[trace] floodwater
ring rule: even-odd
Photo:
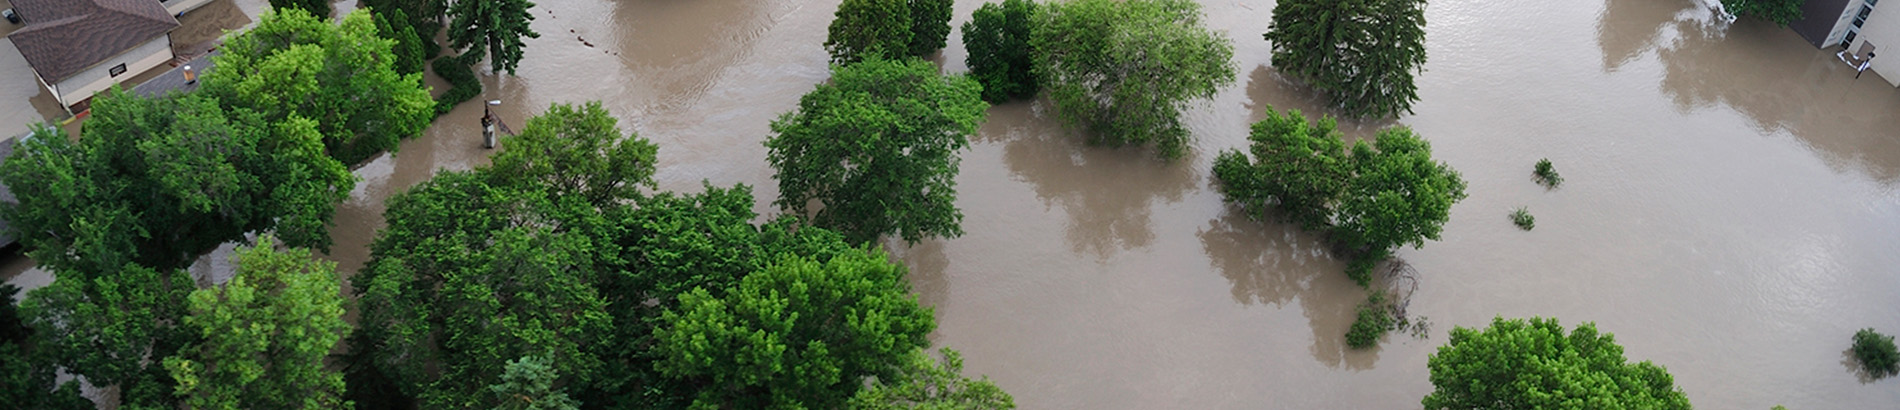
[[[1144,150],[1089,147],[1057,125],[1045,101],[995,106],[964,159],[958,187],[966,237],[892,247],[909,264],[920,299],[937,309],[936,344],[964,351],[967,373],[988,375],[1027,409],[1221,409],[1414,408],[1431,387],[1425,362],[1453,326],[1483,326],[1493,317],[1555,316],[1570,325],[1589,320],[1617,336],[1630,358],[1665,365],[1698,408],[1888,409],[1900,402],[1900,379],[1865,382],[1843,361],[1851,333],[1866,326],[1900,333],[1900,115],[1900,93],[1875,77],[1859,79],[1828,51],[1813,49],[1792,32],[1755,21],[1720,24],[1693,0],[1514,2],[1439,0],[1427,7],[1429,63],[1420,78],[1417,112],[1392,121],[1341,124],[1356,139],[1393,124],[1415,127],[1471,185],[1437,242],[1398,253],[1420,273],[1409,311],[1435,325],[1424,339],[1394,334],[1375,350],[1349,351],[1342,336],[1364,296],[1314,237],[1286,225],[1250,221],[1222,203],[1207,170],[1218,151],[1244,147],[1246,127],[1269,107],[1325,112],[1312,93],[1268,67],[1270,48],[1259,36],[1271,19],[1271,1],[1204,1],[1209,24],[1234,39],[1238,81],[1187,116],[1197,140],[1186,159],[1164,164]],[[500,116],[515,127],[551,103],[602,100],[626,128],[660,144],[661,188],[697,192],[701,182],[754,185],[761,214],[777,194],[762,144],[769,122],[828,75],[822,43],[836,0],[576,0],[539,2],[526,56],[516,77],[486,76],[485,99],[501,99]],[[364,181],[338,212],[333,258],[349,273],[360,267],[380,221],[383,201],[443,169],[467,169],[487,162],[477,128],[481,106],[470,101],[400,148],[357,169]],[[1546,190],[1530,181],[1531,164],[1547,156],[1568,180],[1560,189]],[[956,33],[939,59],[946,72],[967,72]],[[1517,231],[1506,215],[1520,205],[1539,217],[1536,231]],[[957,26],[981,3],[958,1]],[[252,14],[262,0],[241,0]]]

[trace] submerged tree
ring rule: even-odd
[[[762,270],[746,276],[721,299],[700,288],[680,296],[679,310],[666,312],[656,333],[654,350],[665,359],[656,364],[661,373],[690,380],[702,387],[694,400],[694,408],[839,408],[863,386],[867,377],[894,381],[907,356],[928,343],[925,337],[935,326],[932,310],[919,304],[906,283],[904,266],[891,262],[883,251],[854,248],[821,263],[807,258],[785,256]]]
[[[797,111],[785,114],[771,124],[775,134],[764,143],[782,193],[775,205],[799,215],[809,215],[812,200],[823,202],[812,223],[843,233],[855,243],[869,242],[885,234],[897,234],[910,243],[929,237],[955,237],[961,235],[961,213],[955,206],[955,179],[959,171],[960,151],[966,148],[988,106],[980,98],[980,85],[965,76],[940,76],[933,64],[920,60],[886,60],[874,58],[860,63],[834,68],[832,80],[802,97]]]
[[[1722,0],[1723,7],[1731,13],[1740,16],[1747,16],[1758,17],[1784,27],[1795,21],[1800,20],[1803,16],[1802,6],[1807,0]]]
[[[450,4],[447,13],[452,19],[447,32],[451,47],[462,50],[461,58],[463,64],[474,64],[485,56],[489,59],[491,70],[498,73],[505,70],[512,76],[523,55],[524,38],[538,38],[539,34],[529,26],[534,17],[528,10],[536,5],[528,0],[484,0],[480,1],[457,1]]]
[[[953,16],[953,0],[908,0],[911,25],[907,51],[908,56],[923,57],[942,49],[947,44],[947,37],[951,30],[949,23]]]
[[[1003,410],[1015,408],[1013,398],[989,381],[987,377],[973,381],[962,375],[962,358],[957,351],[944,348],[941,364],[922,348],[911,354],[896,380],[880,380],[857,393],[848,403],[850,409],[857,410]]]
[[[1272,65],[1282,72],[1299,79],[1325,94],[1344,116],[1359,118],[1395,116],[1402,112],[1410,113],[1412,105],[1418,98],[1413,76],[1426,62],[1424,0],[1284,0],[1276,3],[1270,28],[1263,37],[1272,44]]]
[[[906,0],[844,0],[840,5],[828,30],[828,36],[824,46],[829,53],[833,64],[851,64],[875,55],[887,58],[898,58],[909,53],[913,29],[911,9]]]
[[[402,74],[397,71],[396,42],[383,37],[368,10],[353,11],[337,26],[296,9],[265,12],[254,28],[233,35],[220,47],[222,55],[215,57],[217,69],[206,73],[201,93],[216,97],[226,108],[244,108],[263,114],[269,122],[285,122],[296,116],[315,121],[327,153],[346,164],[355,164],[381,152],[394,150],[401,139],[419,135],[432,118],[434,103],[418,74]]]
[[[1576,409],[1599,408],[1690,409],[1690,403],[1666,369],[1648,362],[1630,364],[1612,335],[1598,332],[1593,324],[1586,323],[1569,332],[1554,319],[1533,318],[1529,320],[1496,318],[1483,330],[1458,327],[1451,331],[1449,342],[1427,359],[1434,391],[1423,398],[1422,403],[1427,410],[1494,408]]]
[[[970,68],[972,77],[983,86],[983,97],[986,102],[997,103],[1033,96],[1039,89],[1032,68],[1033,62],[1030,43],[1031,30],[1037,5],[1029,0],[1006,0],[1001,4],[987,3],[972,14],[972,20],[962,26],[963,35],[962,40],[968,52],[966,63]]]
[[[1033,30],[1034,68],[1066,124],[1087,130],[1090,142],[1112,146],[1154,143],[1161,158],[1174,159],[1184,155],[1191,137],[1179,118],[1190,100],[1211,98],[1220,88],[1234,82],[1233,47],[1225,36],[1204,27],[1200,5],[1190,0],[1076,0],[1044,4]]]
[[[177,391],[189,408],[332,409],[351,406],[342,399],[344,386],[341,374],[325,367],[325,359],[350,328],[342,318],[344,311],[340,285],[334,262],[316,260],[306,249],[277,250],[275,238],[265,234],[254,246],[239,248],[234,259],[237,274],[224,285],[191,292],[189,312],[182,322],[202,340],[163,360],[178,385]]]

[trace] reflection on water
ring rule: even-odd
[[[1248,101],[1245,106],[1249,112],[1248,123],[1257,122],[1265,118],[1266,110],[1290,111],[1298,110],[1311,121],[1318,121],[1321,117],[1332,115],[1333,111],[1319,93],[1284,76],[1268,65],[1260,64],[1248,75],[1247,90]],[[1379,130],[1397,124],[1397,120],[1392,118],[1360,119],[1336,119],[1338,128],[1348,142],[1371,137]],[[1236,147],[1244,151],[1245,147]]]
[[[1597,37],[1598,44],[1602,51],[1604,72],[1613,72],[1642,53],[1653,49],[1660,36],[1662,26],[1675,20],[1675,13],[1694,5],[1690,0],[1606,0],[1605,8],[1598,22]]]
[[[1080,138],[1061,128],[1043,103],[1018,102],[992,109],[979,141],[1006,140],[1004,161],[1017,178],[1030,184],[1046,206],[1061,206],[1070,218],[1067,228],[1067,238],[1074,252],[1106,257],[1119,250],[1146,247],[1155,239],[1150,216],[1155,201],[1176,202],[1197,183],[1198,177],[1189,165],[1194,163],[1192,156],[1170,163],[1158,162],[1148,150],[1132,147],[1121,149],[1087,146]],[[1099,183],[1106,180],[1116,182],[1106,185]]]
[[[1314,343],[1310,349],[1315,359],[1328,366],[1359,370],[1371,369],[1377,361],[1378,348],[1359,351],[1350,350],[1343,339],[1356,317],[1356,308],[1365,296],[1364,291],[1343,275],[1344,264],[1330,256],[1322,240],[1291,225],[1249,220],[1239,208],[1230,208],[1196,233],[1213,267],[1232,284],[1232,295],[1235,301],[1245,304],[1264,303],[1278,306],[1297,298],[1313,332]],[[1388,338],[1404,337],[1396,333]]]

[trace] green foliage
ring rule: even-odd
[[[431,63],[432,69],[437,75],[449,83],[451,88],[435,99],[435,116],[439,117],[449,112],[456,106],[473,98],[482,92],[483,86],[480,80],[469,66],[456,58],[438,58]]]
[[[1535,225],[1535,217],[1528,212],[1526,207],[1517,207],[1511,215],[1513,223],[1522,230],[1529,231],[1533,229]]]
[[[1869,375],[1876,379],[1900,373],[1900,349],[1896,348],[1893,336],[1880,334],[1870,327],[1854,333],[1852,351],[1854,356]]]
[[[233,259],[237,266],[235,276],[225,285],[190,292],[188,314],[182,319],[186,328],[196,332],[201,341],[162,361],[178,384],[176,389],[188,408],[320,409],[334,409],[351,405],[342,399],[344,384],[340,373],[325,368],[324,360],[350,327],[342,318],[344,311],[339,278],[333,262],[315,260],[308,249],[275,250],[276,239],[264,234],[255,246],[238,248]]]
[[[423,54],[422,40],[415,31],[415,27],[409,23],[409,19],[402,10],[393,8],[386,11],[377,8],[374,12],[375,21],[380,36],[395,41],[391,49],[396,59],[394,67],[399,74],[413,74],[422,72],[424,62],[427,58]]]
[[[508,361],[501,384],[490,386],[489,390],[496,396],[494,402],[501,404],[495,408],[501,410],[578,410],[579,403],[571,399],[554,385],[559,376],[556,369],[546,360],[534,356]]]
[[[913,32],[912,8],[906,0],[844,0],[840,5],[828,29],[828,36],[824,46],[830,55],[833,64],[848,64],[858,62],[872,56],[895,58],[909,53]]]
[[[947,37],[951,30],[949,23],[953,16],[954,0],[908,0],[909,15],[911,24],[907,50],[908,56],[924,57],[941,50],[947,43]]]
[[[332,13],[331,0],[270,0],[269,3],[273,9],[277,10],[296,9],[300,9],[314,16],[318,16],[327,20]]]
[[[21,307],[35,333],[34,354],[97,386],[120,385],[122,408],[177,407],[172,379],[157,361],[145,359],[167,357],[193,341],[193,333],[179,327],[187,305],[187,296],[195,285],[182,270],[159,271],[127,263],[118,269],[82,270],[55,267],[55,282],[31,292]]]
[[[1405,244],[1420,247],[1426,239],[1437,240],[1453,204],[1465,198],[1465,183],[1454,169],[1431,158],[1430,145],[1404,126],[1380,131],[1371,145],[1362,141],[1354,145],[1350,153],[1342,151],[1343,141],[1332,118],[1323,118],[1315,125],[1295,110],[1282,115],[1269,106],[1267,118],[1255,124],[1250,138],[1253,158],[1232,149],[1216,157],[1213,172],[1227,201],[1238,203],[1252,218],[1259,219],[1272,215],[1311,231],[1325,231],[1344,251],[1349,260],[1348,275],[1363,286],[1370,282],[1370,271],[1395,248]]]
[[[1203,27],[1200,5],[1190,0],[1074,0],[1043,5],[1031,37],[1035,71],[1067,125],[1086,129],[1090,143],[1114,146],[1154,143],[1161,158],[1174,159],[1185,154],[1190,136],[1179,118],[1190,100],[1212,98],[1219,89],[1234,82],[1233,47],[1224,35]]]
[[[1568,332],[1554,319],[1533,318],[1529,320],[1495,318],[1488,328],[1481,330],[1459,327],[1452,330],[1449,341],[1427,360],[1435,391],[1422,398],[1423,407],[1429,410],[1491,408],[1579,409],[1628,408],[1659,409],[1691,409],[1690,403],[1666,370],[1647,361],[1634,364],[1628,362],[1611,334],[1599,334],[1594,325],[1587,322]]]
[[[1250,162],[1246,155],[1236,150],[1225,151],[1216,158],[1213,173],[1222,183],[1220,188],[1227,201],[1238,203],[1253,219],[1266,219],[1270,214],[1283,221],[1294,223],[1309,231],[1319,231],[1331,226],[1334,207],[1340,202],[1350,175],[1343,139],[1332,117],[1325,117],[1312,124],[1297,109],[1284,114],[1269,107],[1266,111],[1266,118],[1252,125],[1250,152],[1257,162]]]
[[[1773,22],[1779,26],[1784,27],[1802,18],[1803,14],[1801,7],[1806,0],[1722,0],[1721,2],[1726,10],[1738,16],[1752,16]]]
[[[896,381],[899,366],[913,351],[927,345],[926,336],[935,326],[931,310],[918,304],[910,291],[902,264],[892,263],[881,250],[851,249],[821,263],[808,258],[786,256],[762,270],[747,276],[721,298],[702,288],[680,295],[680,309],[665,313],[653,349],[664,358],[656,366],[664,374],[693,381],[703,387],[695,399],[694,408],[839,408],[863,386],[865,377]]]
[[[324,155],[315,123],[297,116],[277,123],[245,108],[221,109],[217,100],[199,93],[156,100],[139,97],[112,89],[95,98],[91,118],[85,125],[86,138],[75,143],[60,129],[39,127],[35,137],[20,142],[12,160],[0,166],[0,177],[20,200],[0,209],[33,259],[60,272],[77,271],[93,274],[120,270],[132,263],[161,270],[184,268],[202,252],[251,232],[276,231],[292,246],[327,248],[334,206],[354,188],[354,178],[341,163]]]
[[[390,200],[385,216],[388,223],[371,247],[372,259],[357,277],[362,331],[378,349],[371,355],[381,373],[389,376],[405,393],[421,399],[422,408],[493,407],[487,387],[498,383],[508,361],[530,355],[549,358],[552,366],[575,383],[583,384],[602,366],[593,348],[612,326],[603,298],[588,284],[608,247],[591,235],[604,221],[580,197],[552,198],[540,191],[490,185],[480,172],[446,172]]]
[[[962,376],[962,359],[957,351],[946,348],[942,350],[943,359],[940,363],[922,349],[913,352],[905,363],[897,380],[880,380],[857,393],[848,403],[848,408],[854,410],[1003,410],[1016,408],[1012,397],[989,381],[987,377],[974,381]]]
[[[42,355],[36,355],[29,351],[33,329],[26,326],[17,309],[15,296],[21,289],[11,284],[0,284],[0,403],[7,403],[25,409],[68,410],[93,410],[93,404],[78,394],[78,381],[69,381],[55,389],[55,366]]]
[[[1563,182],[1563,178],[1554,170],[1554,165],[1546,158],[1541,160],[1534,166],[1533,177],[1538,183],[1543,185],[1548,189],[1555,188]]]
[[[894,233],[913,243],[927,237],[955,237],[961,235],[961,213],[955,206],[955,178],[959,171],[960,151],[968,147],[968,136],[974,135],[988,105],[980,99],[980,85],[965,76],[941,77],[933,64],[920,60],[887,60],[873,58],[863,62],[834,68],[832,80],[802,97],[797,111],[782,115],[770,125],[776,135],[764,142],[782,194],[775,204],[798,215],[810,215],[808,204],[815,199],[824,203],[814,218],[815,225],[837,230],[856,243],[872,241],[882,235]]]
[[[1263,37],[1272,44],[1272,65],[1280,71],[1303,80],[1329,97],[1333,106],[1346,116],[1359,118],[1395,116],[1402,112],[1410,113],[1412,105],[1418,98],[1413,76],[1415,71],[1421,71],[1426,59],[1424,17],[1425,0],[1284,0],[1276,3],[1270,28]]]
[[[1334,219],[1336,228],[1333,233],[1348,249],[1361,251],[1390,249],[1407,244],[1420,248],[1425,240],[1438,240],[1451,206],[1465,197],[1466,184],[1457,172],[1444,163],[1432,159],[1429,143],[1404,126],[1380,131],[1372,145],[1361,141],[1353,146],[1350,163],[1353,175],[1338,206]]]
[[[580,107],[558,103],[552,105],[547,112],[530,119],[518,135],[505,137],[501,140],[504,150],[493,157],[491,169],[492,182],[503,185],[544,187],[551,197],[577,196],[598,208],[605,209],[616,203],[639,198],[641,186],[652,188],[657,146],[645,139],[631,133],[623,136],[617,127],[617,121],[596,100]]]
[[[18,311],[16,295],[20,293],[21,289],[10,283],[2,283],[0,287],[0,303],[0,319],[0,343],[25,344],[32,333],[32,328],[26,326]]]
[[[1369,295],[1368,300],[1360,305],[1357,309],[1357,317],[1345,336],[1348,346],[1355,349],[1362,349],[1375,346],[1386,333],[1394,328],[1398,323],[1386,299],[1386,295],[1380,291],[1374,291]]]
[[[1015,99],[1032,97],[1039,89],[1033,71],[1030,38],[1037,8],[1036,3],[1029,0],[1005,0],[1000,6],[995,3],[987,3],[973,13],[972,20],[962,26],[962,41],[969,53],[965,58],[971,74],[983,87],[983,100],[992,103],[1000,103]]]
[[[367,9],[349,13],[338,26],[295,9],[263,13],[255,28],[229,36],[216,59],[217,69],[206,73],[201,92],[217,99],[228,109],[245,108],[258,112],[270,123],[284,123],[299,117],[315,121],[327,153],[345,164],[356,164],[380,152],[394,150],[400,139],[418,135],[428,125],[433,104],[419,74],[399,74],[392,49],[397,42],[383,38]]]
[[[440,51],[440,45],[434,40],[443,27],[441,22],[446,6],[443,0],[359,0],[359,6],[372,9],[379,13],[389,12],[391,16],[398,16],[393,12],[400,11],[400,16],[408,19],[392,18],[391,25],[405,25],[417,35],[420,59],[425,60],[434,58]]]
[[[485,0],[481,1],[457,1],[450,4],[447,13],[452,19],[448,29],[448,38],[452,47],[461,51],[461,63],[471,65],[478,62],[486,53],[492,71],[498,73],[505,70],[512,76],[523,55],[524,38],[538,38],[539,34],[532,30],[529,23],[536,18],[528,11],[536,5],[528,0]]]

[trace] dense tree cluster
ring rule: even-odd
[[[1154,143],[1160,157],[1171,159],[1183,156],[1191,136],[1179,117],[1191,100],[1211,98],[1219,89],[1234,82],[1233,48],[1227,37],[1204,27],[1200,5],[1190,0],[1075,0],[1041,5],[1031,37],[1033,68],[1066,124],[1086,130],[1092,143],[1114,146]]]
[[[187,408],[331,409],[349,407],[343,399],[344,385],[341,373],[325,367],[325,359],[351,327],[342,318],[344,310],[339,278],[333,262],[315,260],[308,249],[295,248],[285,251],[275,250],[276,240],[266,234],[254,246],[238,249],[235,257],[236,275],[226,284],[191,292],[184,327],[199,339],[162,362],[177,383],[176,392]]]
[[[1784,27],[1803,17],[1802,7],[1806,0],[1721,0],[1722,5],[1728,12],[1738,16],[1750,16],[1763,19]]]
[[[961,213],[955,206],[955,181],[962,152],[989,108],[980,98],[980,85],[965,76],[939,76],[934,65],[918,59],[890,60],[874,57],[866,61],[834,69],[831,81],[802,97],[797,111],[785,114],[771,124],[775,135],[764,142],[781,191],[776,205],[797,215],[811,215],[813,200],[823,203],[813,219],[814,224],[841,232],[855,243],[869,242],[884,234],[897,234],[910,243],[929,237],[959,237]]]
[[[949,25],[953,12],[953,0],[844,0],[840,5],[829,27],[825,46],[835,64],[850,64],[875,56],[891,59],[928,56],[944,47],[951,29]]]
[[[1037,4],[1029,0],[1005,0],[1002,4],[987,3],[973,13],[972,20],[962,26],[962,41],[968,53],[966,63],[972,71],[970,75],[982,85],[984,101],[995,103],[1034,96],[1040,89],[1033,72],[1032,49],[1029,42],[1037,8]]]
[[[1387,257],[1394,248],[1408,244],[1418,248],[1426,240],[1437,240],[1453,204],[1465,198],[1465,183],[1456,170],[1431,157],[1430,144],[1404,126],[1381,130],[1370,145],[1362,140],[1347,151],[1335,122],[1328,116],[1313,124],[1297,111],[1281,113],[1269,107],[1264,120],[1254,124],[1250,136],[1252,158],[1238,150],[1225,151],[1216,159],[1213,170],[1226,200],[1239,204],[1252,218],[1274,217],[1329,236],[1353,261],[1347,272],[1362,285],[1369,283],[1372,266]]]
[[[1418,98],[1413,76],[1427,60],[1424,39],[1424,0],[1283,0],[1276,3],[1269,31],[1262,36],[1273,45],[1272,65],[1283,73],[1302,80],[1328,97],[1334,107],[1347,117],[1361,118],[1395,116],[1402,112],[1410,113],[1412,105]]]
[[[1495,318],[1486,329],[1456,328],[1451,332],[1449,342],[1429,357],[1430,379],[1436,390],[1423,398],[1422,403],[1427,410],[1510,408],[1567,409],[1637,408],[1690,410],[1690,403],[1665,369],[1649,362],[1629,363],[1612,335],[1598,332],[1593,324],[1586,323],[1568,331],[1554,319],[1533,318],[1528,320]]]

